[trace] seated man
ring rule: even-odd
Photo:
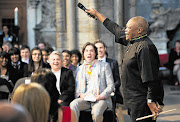
[[[86,110],[90,108],[92,108],[92,118],[94,122],[102,122],[103,120],[103,115],[104,111],[108,108],[112,108],[112,103],[110,94],[111,94],[114,89],[114,84],[112,72],[110,67],[108,63],[104,62],[100,62],[96,60],[97,56],[97,49],[94,44],[87,42],[84,46],[82,51],[83,55],[84,63],[80,66],[79,66],[77,70],[76,81],[76,95],[77,99],[73,100],[70,104],[71,109],[74,110],[77,117],[77,119],[79,119],[80,111],[82,110]]]
[[[20,78],[25,77],[29,76],[28,75],[27,70],[28,66],[27,63],[25,63],[21,61],[20,50],[18,48],[12,47],[14,48],[11,48],[8,52],[10,56],[11,64],[13,67],[14,68],[18,71],[18,74]]]
[[[98,60],[102,62],[106,62],[109,63],[110,66],[112,71],[114,82],[115,87],[116,101],[118,103],[123,104],[123,99],[121,93],[119,89],[121,84],[120,81],[119,66],[117,60],[110,58],[109,58],[105,55],[107,55],[106,53],[108,52],[106,51],[107,47],[106,44],[102,41],[100,40],[98,40],[94,42],[95,46],[97,47],[98,55]]]
[[[69,106],[70,103],[73,99],[74,101],[75,93],[75,81],[72,70],[62,67],[62,57],[61,53],[57,51],[53,51],[50,55],[50,58],[49,59],[52,72],[55,74],[57,80],[56,83],[56,87],[60,95],[58,102],[61,106]]]
[[[23,45],[20,49],[21,61],[26,63],[29,64],[30,48],[26,45]]]

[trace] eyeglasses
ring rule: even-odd
[[[35,53],[31,55],[35,55],[36,57],[36,55],[41,56],[41,54],[39,53]]]

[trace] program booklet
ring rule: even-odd
[[[86,101],[95,102],[96,100],[95,96],[92,94],[87,94],[84,99]]]

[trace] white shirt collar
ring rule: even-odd
[[[54,73],[60,73],[61,72],[61,68],[59,71],[55,71],[52,69],[50,70]]]
[[[106,57],[105,55],[102,59],[98,58],[98,60],[102,60],[102,62],[106,62]]]
[[[22,59],[21,60],[21,61],[26,63],[29,64],[29,59],[26,60]]]

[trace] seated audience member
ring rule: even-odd
[[[98,60],[102,62],[106,62],[109,63],[110,66],[112,71],[114,81],[115,87],[116,102],[122,104],[123,104],[123,99],[119,89],[120,87],[120,83],[121,85],[120,81],[119,66],[117,60],[110,58],[108,58],[106,53],[107,51],[106,52],[107,47],[105,43],[103,41],[99,40],[95,41],[94,43],[97,48],[98,52]]]
[[[10,57],[8,53],[7,52],[3,52],[1,53],[0,54],[0,77],[6,79],[8,81],[12,81],[13,85],[15,85],[16,81],[21,77],[18,75],[18,71],[11,66],[10,61]]]
[[[174,80],[172,81],[176,81],[172,84],[176,85],[179,85],[180,79],[180,40],[177,40],[175,43],[175,48],[173,49],[171,49],[169,56],[169,60],[168,62],[172,78],[170,78]]]
[[[48,117],[50,104],[50,98],[48,93],[40,84],[36,83],[32,83],[28,84],[23,84],[18,87],[15,92],[12,99],[12,103],[17,103],[22,105],[28,110],[32,117],[33,121],[34,122],[46,122],[48,121]]]
[[[87,42],[84,46],[82,51],[84,62],[81,66],[79,66],[77,70],[76,81],[77,86],[76,87],[76,96],[77,98],[70,103],[70,106],[73,111],[75,111],[75,113],[77,117],[78,120],[79,118],[81,109],[82,110],[86,110],[90,108],[92,108],[91,112],[93,121],[98,122],[102,122],[103,120],[103,115],[104,111],[108,108],[112,108],[111,94],[114,89],[114,84],[112,72],[110,67],[108,63],[104,62],[100,62],[97,60],[97,49],[94,44]]]
[[[78,66],[82,64],[80,64],[82,56],[81,55],[80,51],[76,49],[75,49],[71,51],[71,56],[72,54],[71,59],[72,65],[77,66],[75,67],[80,67]]]
[[[20,49],[21,61],[26,63],[29,64],[30,48],[26,45],[23,45]]]
[[[62,58],[61,53],[57,51],[53,51],[50,55],[50,59],[49,59],[52,72],[55,74],[57,80],[56,83],[56,87],[59,92],[60,95],[59,100],[59,104],[62,106],[69,106],[70,103],[73,99],[74,101],[75,95],[75,79],[74,79],[72,70],[62,67]]]
[[[20,49],[18,48],[20,47],[18,43],[17,42],[13,44],[13,47]]]
[[[47,48],[46,47],[46,43],[42,41],[41,41],[37,44],[38,48],[43,49]]]
[[[29,57],[28,71],[28,76],[31,76],[35,70],[36,71],[37,69],[44,68],[48,68],[48,67],[43,61],[41,49],[37,48],[39,47],[35,47],[31,50],[30,59]]]
[[[0,101],[0,121],[3,122],[33,122],[32,119],[31,115],[29,113],[26,108],[25,109],[22,105],[18,104],[13,104],[9,103],[6,101]]]
[[[0,79],[0,100],[4,99],[8,99],[10,94],[11,94],[11,93],[13,89],[13,85],[5,79],[1,78]]]
[[[64,50],[62,51],[63,59],[63,67],[67,68],[72,70],[75,77],[76,71],[76,69],[77,67],[71,64],[71,52],[68,50]]]
[[[27,71],[28,65],[28,64],[21,61],[20,50],[18,48],[12,47],[14,48],[11,48],[8,52],[10,56],[11,62],[11,64],[13,67],[14,68],[18,71],[18,75],[21,75],[18,77],[22,78],[23,77],[27,77],[28,75]]]
[[[3,31],[2,35],[0,35],[0,45],[1,47],[4,43],[8,42],[12,44],[15,42],[15,38],[14,37],[9,30],[8,26],[6,25],[4,25],[2,29]]]
[[[3,51],[4,51],[8,53],[9,49],[12,48],[12,44],[10,42],[6,42],[2,45]]]
[[[42,52],[43,61],[47,66],[49,69],[50,67],[48,59],[48,53],[47,49],[43,49],[41,50]]]
[[[41,68],[43,69],[39,69],[35,71],[31,77],[31,82],[36,82],[40,84],[45,87],[45,88],[48,92],[50,96],[51,100],[49,115],[49,120],[57,121],[58,109],[59,106],[58,101],[59,97],[59,93],[56,87],[56,77],[50,69],[49,69]]]
[[[48,61],[49,63],[49,58],[50,54],[55,50],[51,47],[47,47],[46,49],[48,54]]]

